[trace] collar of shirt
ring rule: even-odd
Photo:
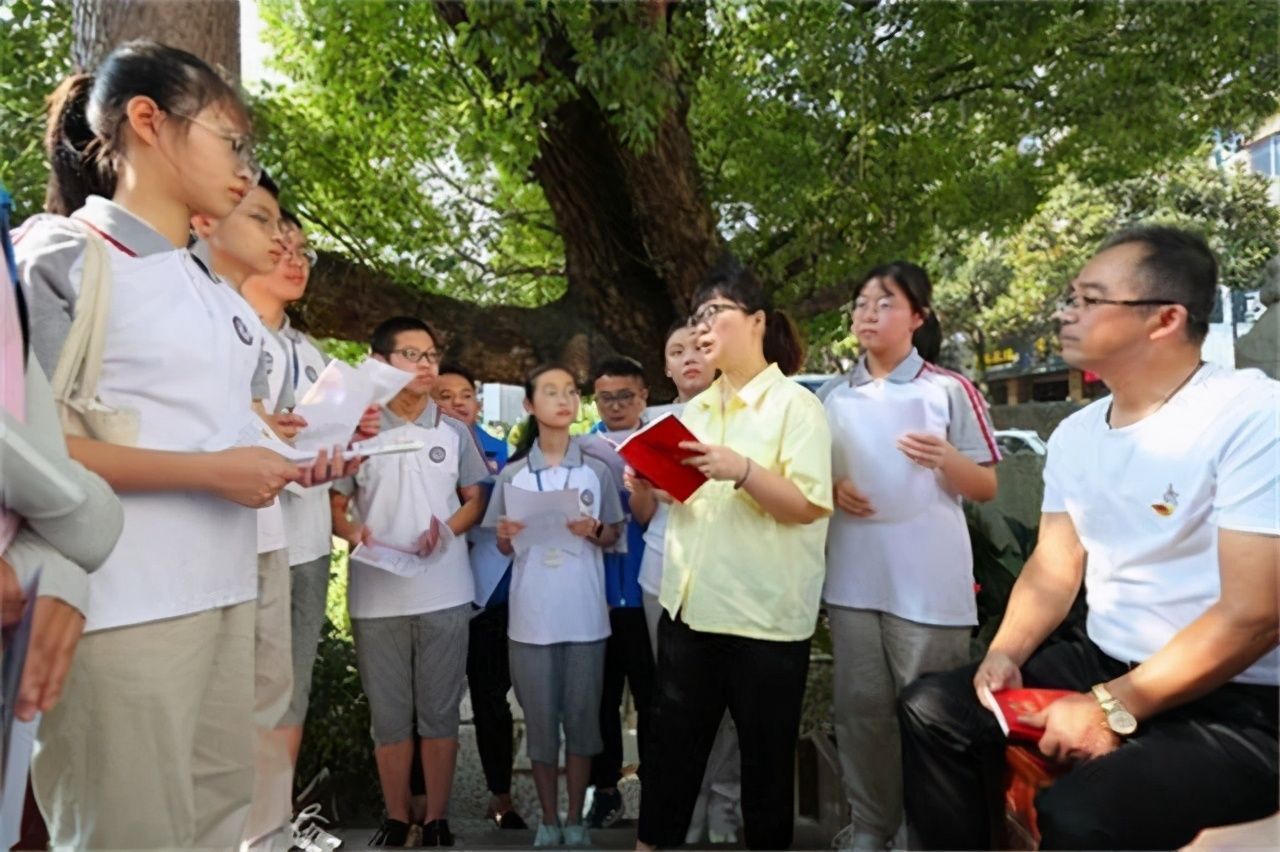
[[[121,206],[103,196],[90,195],[84,205],[74,213],[75,218],[81,219],[127,251],[140,256],[147,256],[174,250],[174,246],[153,228]]]
[[[913,346],[909,355],[885,377],[888,381],[901,384],[909,383],[919,376],[925,365],[925,361]],[[849,386],[859,386],[867,384],[874,380],[866,365],[867,357],[864,353],[860,358],[849,375]]]
[[[443,415],[442,411],[433,400],[428,399],[428,403],[416,420],[411,421],[416,425],[429,429],[439,426]],[[384,432],[411,422],[392,411],[389,405],[382,405],[381,410],[381,427]]]
[[[766,368],[754,377],[741,389],[736,390],[731,401],[736,400],[744,407],[756,407],[774,385],[786,379],[776,363],[770,363]],[[709,409],[721,398],[722,388],[726,381],[723,374],[705,391],[693,400],[703,409]]]
[[[538,443],[535,441],[526,457],[527,465],[530,472],[536,473],[553,467],[547,461]],[[558,466],[569,468],[582,466],[583,462],[582,450],[575,441],[570,440],[564,456]]]
[[[294,343],[301,343],[303,339],[303,334],[292,327],[291,320],[286,312],[283,317],[280,327],[275,332]]]

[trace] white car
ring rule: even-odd
[[[838,374],[798,374],[790,377],[795,381],[814,393],[815,393],[825,384],[832,379]]]
[[[1035,431],[1019,429],[1004,429],[995,431],[995,437],[1002,456],[1030,453],[1041,456],[1047,456],[1047,444]]]

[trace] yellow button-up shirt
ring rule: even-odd
[[[744,489],[735,490],[732,482],[710,480],[683,504],[673,504],[669,516],[660,603],[674,619],[678,614],[691,629],[776,641],[799,641],[814,633],[825,570],[824,548],[828,524],[827,516],[806,525],[776,522]],[[785,377],[773,363],[722,404],[723,376],[687,404],[681,420],[703,443],[726,446],[794,483],[809,502],[832,512],[831,436],[822,404],[810,391]]]

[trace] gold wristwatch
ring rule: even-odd
[[[1120,701],[1111,694],[1104,684],[1100,683],[1092,686],[1092,692],[1104,713],[1107,727],[1119,736],[1126,737],[1131,735],[1136,731],[1138,724],[1136,719],[1124,706]]]

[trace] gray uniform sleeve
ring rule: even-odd
[[[261,401],[268,413],[275,413],[269,399],[270,395],[268,357],[264,343],[260,350],[258,360],[251,381],[251,387],[252,399],[256,402]]]
[[[337,492],[345,496],[350,497],[356,493],[357,489],[357,482],[355,476],[349,476],[332,481],[329,486],[330,490]]]
[[[3,554],[5,560],[13,567],[18,582],[24,589],[28,587],[33,577],[39,572],[36,596],[59,598],[83,614],[87,613],[89,597],[89,577],[82,568],[75,564],[31,529],[23,526]]]
[[[619,486],[608,466],[594,459],[589,459],[587,463],[593,467],[601,483],[602,490],[599,520],[606,524],[616,524],[625,521],[626,517],[621,503]]]
[[[509,465],[496,477],[485,514],[480,526],[487,527],[496,527],[499,521],[505,512],[505,485],[513,481],[516,471],[523,468],[523,464],[518,462]]]
[[[974,386],[961,376],[945,376],[950,418],[947,431],[947,440],[963,455],[979,464],[993,464],[999,462],[1001,457],[994,438],[994,430],[991,423],[986,402]]]
[[[123,510],[118,498],[105,481],[69,457],[47,381],[34,359],[28,365],[26,381],[27,419],[21,424],[7,413],[3,413],[4,430],[0,435],[0,494],[5,505],[24,517],[29,525],[67,558],[89,570],[97,568],[110,555],[123,527]]]
[[[25,283],[28,302],[32,350],[41,367],[47,375],[52,376],[66,338],[69,332],[80,287],[79,274],[72,280],[73,269],[83,256],[87,237],[80,227],[61,217],[41,215],[23,225],[19,232],[14,246],[20,280]]]
[[[459,487],[469,487],[489,479],[491,475],[485,462],[483,454],[471,429],[464,423],[451,417],[446,416],[442,418],[459,436],[459,472],[458,483]]]

